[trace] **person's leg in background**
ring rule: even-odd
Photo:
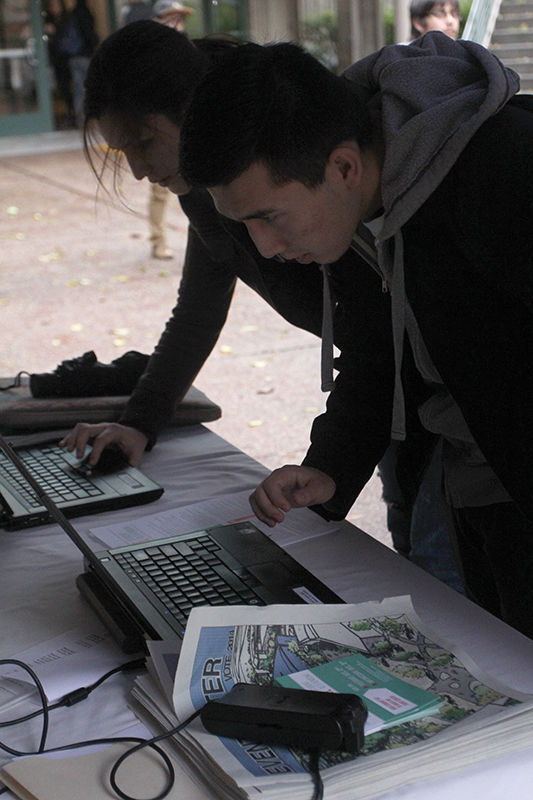
[[[69,63],[69,57],[63,54],[58,54],[55,59],[53,64],[58,96],[64,105],[64,109],[65,117],[59,123],[60,127],[69,127],[75,125],[74,106],[72,87],[72,76]]]
[[[457,591],[464,592],[463,584],[457,568],[451,542],[447,507],[443,496],[442,474],[441,441],[432,446],[433,451],[426,469],[421,468],[426,458],[426,449],[418,446],[414,449],[406,442],[392,441],[378,466],[378,472],[383,484],[383,499],[387,506],[387,525],[396,551]]]
[[[410,535],[411,541],[410,560],[457,591],[464,593],[464,586],[459,574],[452,546],[448,512],[444,498],[442,460],[442,442],[438,441],[422,481],[412,510]]]
[[[72,56],[69,61],[72,78],[73,107],[76,126],[81,129],[83,125],[83,99],[84,83],[90,59],[86,56]]]
[[[167,245],[166,238],[165,215],[167,200],[171,194],[167,188],[154,183],[150,185],[149,208],[150,241],[152,245],[152,257],[165,260],[173,258],[173,252]]]
[[[410,538],[412,508],[411,504],[402,490],[397,479],[396,472],[398,453],[402,443],[397,441],[392,441],[378,465],[378,474],[382,483],[382,498],[387,507],[387,527],[391,535],[393,547],[400,555],[409,558],[411,547],[411,536]]]

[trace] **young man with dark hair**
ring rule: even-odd
[[[412,28],[413,39],[430,31],[440,31],[454,39],[457,39],[461,17],[458,0],[435,1],[433,0],[413,0],[410,4],[410,16]]]
[[[409,46],[389,46],[350,67],[342,78],[334,76],[295,45],[245,46],[234,51],[206,77],[195,94],[181,132],[181,172],[189,184],[208,187],[221,214],[244,223],[263,256],[330,263],[351,247],[361,256],[355,269],[362,275],[374,266],[390,294],[394,365],[381,370],[383,343],[367,339],[376,301],[369,297],[355,334],[367,357],[361,360],[356,391],[344,396],[341,370],[326,411],[313,425],[311,446],[302,466],[285,466],[271,474],[251,496],[252,507],[259,518],[274,526],[291,507],[320,504],[327,516],[343,517],[383,454],[383,430],[399,441],[407,437],[414,420],[421,421],[428,436],[441,436],[447,504],[454,519],[456,541],[468,594],[478,603],[533,637],[533,420],[533,371],[529,368],[533,355],[533,99],[517,96],[518,77],[481,46],[431,32]]]

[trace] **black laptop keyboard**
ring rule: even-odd
[[[260,585],[258,580],[242,567],[230,568],[218,555],[221,551],[220,546],[206,534],[192,540],[142,548],[123,553],[115,553],[114,557],[129,576],[140,588],[147,587],[180,624],[185,625],[190,611],[193,606],[247,604],[264,605],[263,601],[254,590]]]
[[[60,503],[80,499],[85,499],[103,494],[102,490],[97,487],[86,478],[73,472],[62,448],[56,444],[39,450],[38,457],[29,450],[19,450],[18,454],[32,475],[55,503]],[[16,467],[1,452],[0,457],[0,469],[5,479],[15,488],[30,507],[37,508],[43,505],[31,487],[19,473]]]

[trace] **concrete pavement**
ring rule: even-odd
[[[54,369],[60,361],[93,349],[101,362],[107,362],[131,349],[151,353],[175,300],[186,239],[187,221],[174,197],[167,206],[168,240],[177,257],[167,262],[150,258],[147,217],[148,184],[135,182],[129,174],[122,175],[123,202],[105,196],[85,160],[77,130],[25,137],[0,138],[0,178],[2,186],[0,212],[0,311],[3,335],[0,350],[0,374],[10,375],[22,370],[41,372]],[[311,422],[326,404],[319,385],[320,344],[316,338],[290,326],[242,283],[238,285],[225,328],[215,349],[194,384],[222,406],[222,419],[208,426],[270,468],[286,463],[299,463],[306,450]],[[372,478],[348,517],[356,524],[389,545],[379,479]]]

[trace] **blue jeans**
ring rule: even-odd
[[[397,551],[422,568],[457,591],[464,593],[464,587],[455,564],[450,537],[447,507],[443,498],[442,477],[441,442],[436,446],[429,464],[420,482],[414,502],[410,504],[401,488],[397,475],[397,462],[402,442],[392,441],[377,469],[383,485],[383,499],[387,505],[387,524],[392,537],[393,545]]]
[[[80,127],[83,120],[83,107],[84,83],[90,59],[85,56],[74,56],[69,59],[69,64],[72,77],[72,83],[73,105],[76,124]]]

